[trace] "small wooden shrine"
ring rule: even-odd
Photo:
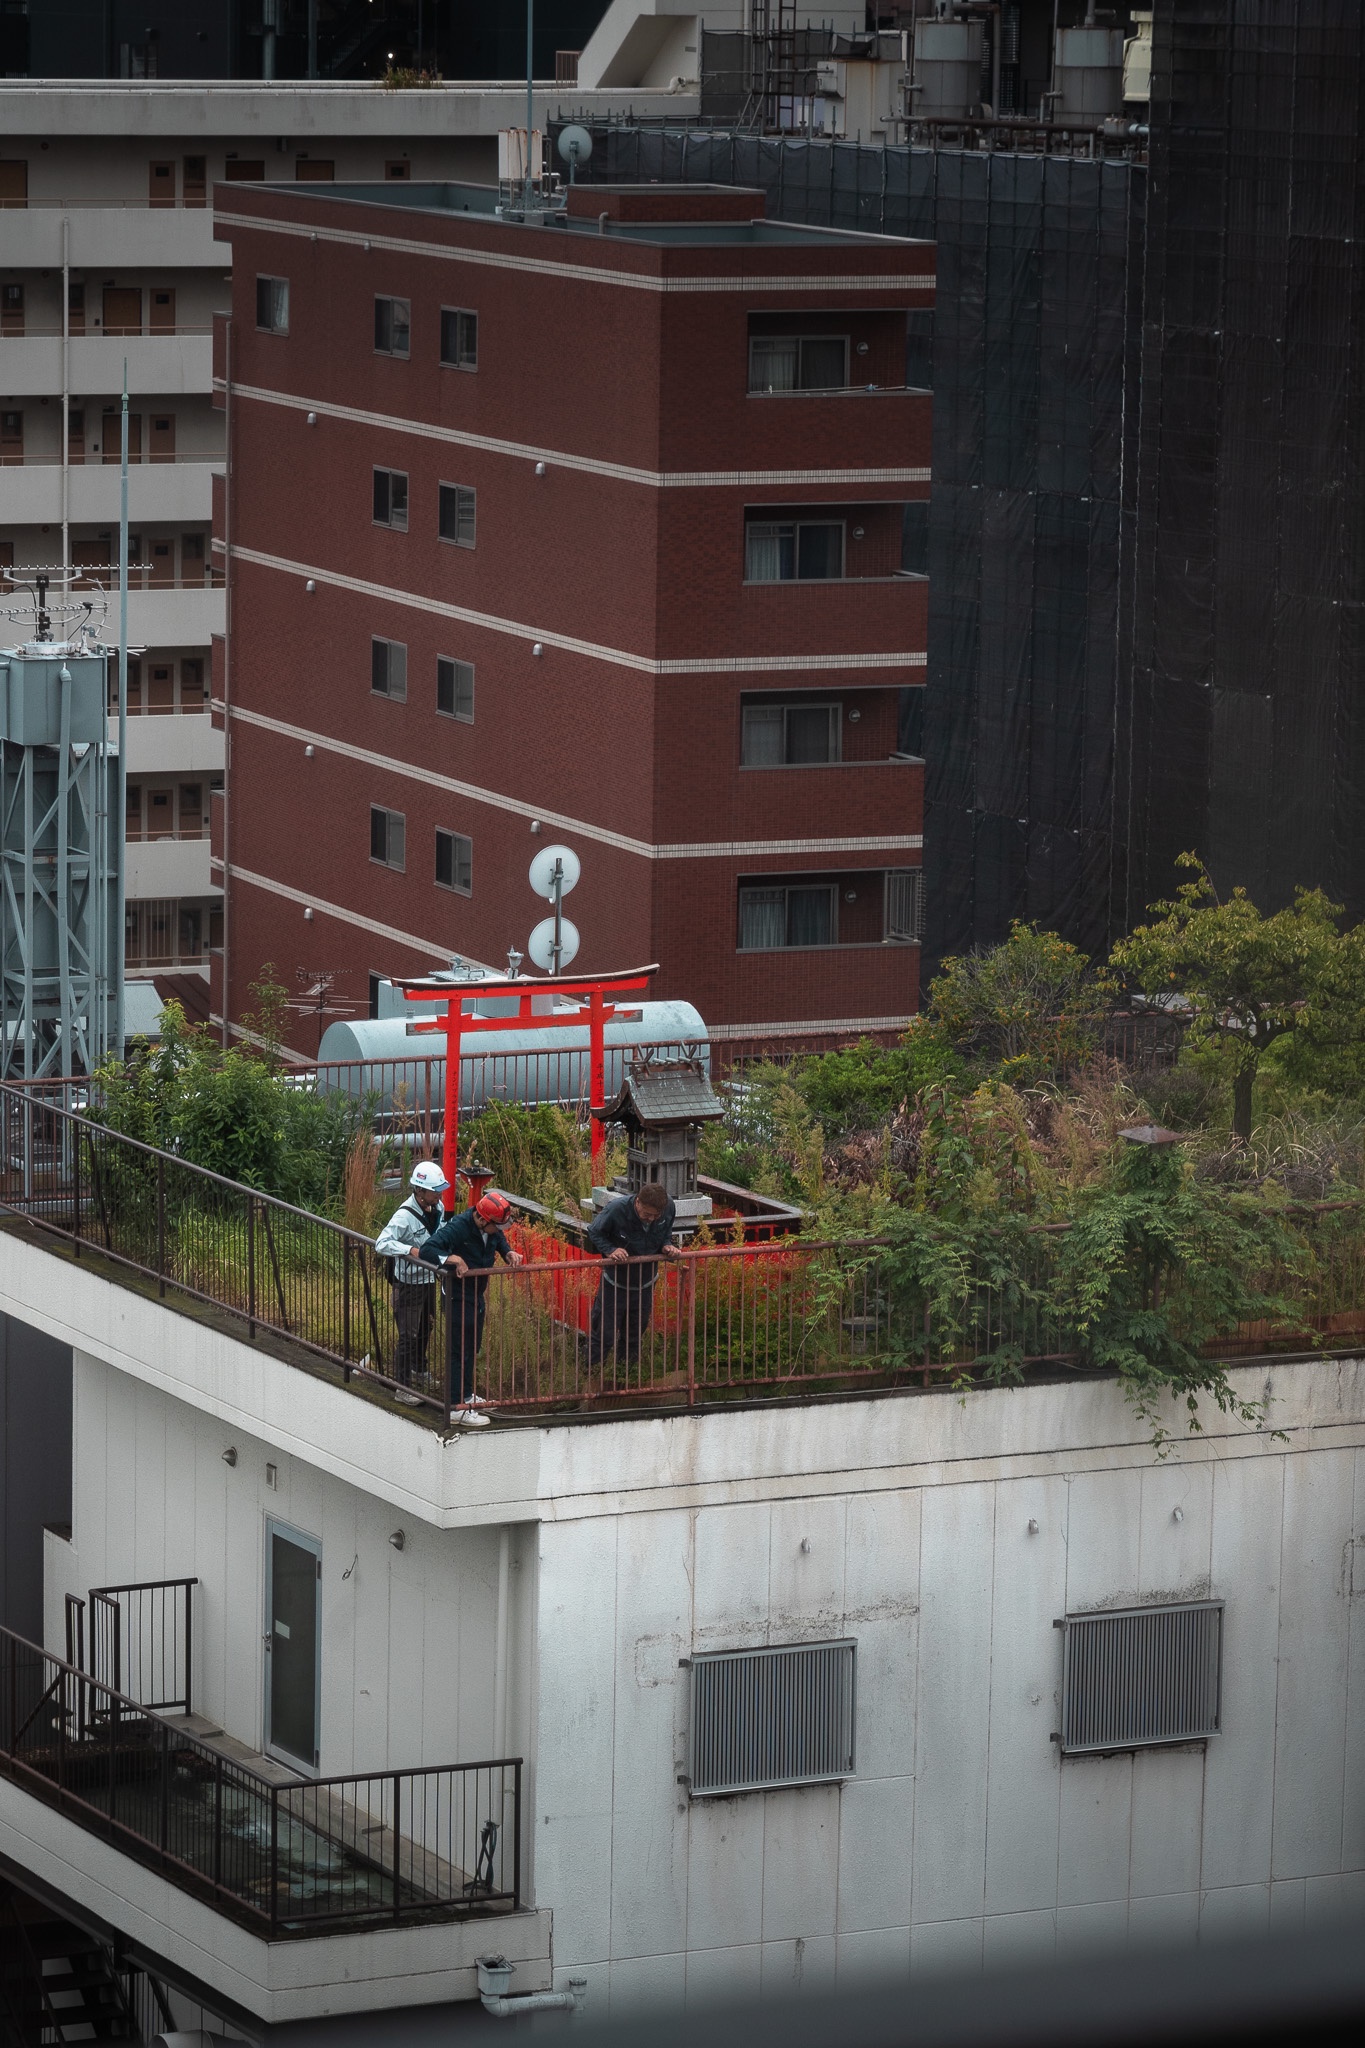
[[[628,1135],[628,1167],[622,1192],[635,1193],[649,1181],[659,1181],[676,1203],[698,1201],[698,1143],[701,1124],[721,1118],[724,1109],[699,1058],[673,1061],[638,1060],[627,1065],[625,1080],[615,1098],[590,1113],[604,1125],[618,1124]]]

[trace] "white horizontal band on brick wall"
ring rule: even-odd
[[[474,626],[656,676],[704,674],[781,673],[918,668],[926,666],[925,651],[700,658],[658,660],[457,605],[240,546],[231,547],[232,559],[313,582]],[[215,551],[224,552],[215,541]]]
[[[350,424],[362,425],[528,462],[543,461],[554,467],[657,489],[852,485],[928,483],[932,477],[930,467],[799,469],[765,471],[663,472],[600,460],[447,427],[264,388],[233,383],[232,398],[276,406]],[[226,390],[223,380],[215,380],[216,389]]]
[[[233,707],[228,712],[219,699],[213,708],[240,722],[456,796],[517,815],[646,859],[743,858],[792,853],[907,851],[922,847],[921,835],[903,835],[884,838],[844,838],[707,842],[671,845],[646,842],[479,786],[436,773],[428,767],[384,755],[329,735],[296,726],[261,713]],[[317,900],[305,893],[297,898],[303,903]]]
[[[448,960],[451,950],[450,938],[438,941],[417,936],[328,901],[311,892],[300,890],[232,863],[229,871],[233,881],[245,883],[294,903],[311,908],[320,914],[405,946],[425,955]],[[223,875],[222,862],[215,859],[213,866]],[[485,971],[491,974],[500,971],[486,966]],[[485,967],[485,963],[470,961],[472,965]]]
[[[432,258],[476,266],[656,293],[660,295],[781,290],[862,292],[935,291],[936,279],[933,272],[886,275],[819,274],[813,275],[656,276],[572,262],[539,261],[530,256],[453,246],[444,242],[283,222],[269,217],[218,212],[214,227],[233,227],[314,242]]]

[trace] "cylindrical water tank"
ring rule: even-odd
[[[984,52],[984,26],[980,20],[926,19],[915,23],[913,85],[909,114],[912,119],[964,119],[976,112],[981,105],[981,83]]]
[[[1124,36],[1122,29],[1088,26],[1059,29],[1056,35],[1051,107],[1053,122],[1073,120],[1098,121],[1122,111]]]
[[[465,1037],[462,1044],[461,1110],[475,1110],[494,1100],[528,1103],[587,1101],[589,1093],[589,1051],[586,1012],[559,1025],[482,1031]],[[444,1102],[445,1060],[434,1049],[445,1045],[441,1037],[408,1033],[405,1016],[333,1022],[324,1033],[318,1055],[318,1087],[372,1098],[381,1112],[437,1111]],[[709,1055],[706,1025],[692,1004],[675,1000],[644,1003],[604,1025],[606,1096],[620,1088],[629,1054],[646,1046],[694,1046],[703,1058]]]

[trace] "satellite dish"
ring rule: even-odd
[[[574,850],[562,845],[551,845],[540,850],[533,859],[528,870],[528,878],[534,893],[548,901],[554,902],[554,872],[557,861],[562,864],[561,895],[567,895],[576,885],[581,875],[581,863]]]
[[[527,946],[527,954],[536,966],[548,972],[552,967],[556,920],[552,916],[541,921],[530,934]],[[576,956],[580,942],[578,930],[570,920],[560,919],[560,969],[566,968]]]
[[[580,125],[575,124],[565,127],[560,133],[557,146],[561,159],[575,169],[588,160],[592,153],[593,143],[589,131]]]

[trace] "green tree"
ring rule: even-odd
[[[947,958],[928,989],[926,1022],[958,1050],[985,1064],[1002,1079],[1028,1083],[1048,1078],[1059,1080],[1093,1054],[1114,989],[1107,976],[1095,972],[1087,956],[1056,934],[1016,921],[1005,943],[983,952]]]
[[[1301,1073],[1309,1063],[1358,1060],[1365,1045],[1365,952],[1360,930],[1340,931],[1341,909],[1320,890],[1298,889],[1292,906],[1264,917],[1241,886],[1223,901],[1198,856],[1187,852],[1178,863],[1193,874],[1172,900],[1152,905],[1153,922],[1140,926],[1114,949],[1111,963],[1141,995],[1188,1015],[1190,1049],[1214,1056],[1231,1078],[1234,1134],[1244,1143],[1252,1136],[1253,1089],[1261,1063],[1271,1046],[1291,1038],[1300,1041],[1292,1050]]]

